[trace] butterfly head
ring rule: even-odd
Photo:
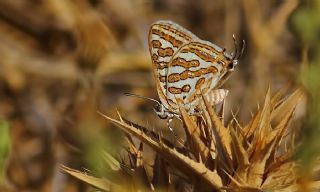
[[[227,71],[231,72],[234,71],[234,70],[238,64],[238,59],[236,59],[232,57],[226,57],[226,59],[228,62],[227,67]]]

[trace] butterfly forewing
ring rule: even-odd
[[[199,39],[195,35],[190,32],[177,24],[170,21],[158,21],[151,26],[149,34],[149,48],[152,59],[154,74],[156,81],[157,90],[159,95],[160,100],[165,107],[168,108],[170,107],[167,100],[167,85],[166,81],[169,63],[172,58],[183,45],[187,44],[192,41],[196,41]]]

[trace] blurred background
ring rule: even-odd
[[[153,111],[154,103],[123,95],[128,92],[158,99],[152,72],[152,64],[148,49],[148,31],[151,24],[160,19],[171,20],[183,26],[202,39],[207,40],[232,52],[234,48],[232,33],[240,43],[243,38],[247,45],[237,69],[224,86],[229,92],[226,112],[230,119],[232,110],[242,124],[246,123],[263,99],[269,84],[273,92],[280,90],[287,94],[298,87],[303,86],[309,98],[309,102],[305,99],[298,105],[294,127],[303,129],[301,139],[307,138],[298,154],[307,162],[317,153],[320,143],[316,141],[320,131],[318,118],[319,113],[320,67],[319,41],[320,27],[320,1],[278,0],[259,1],[255,0],[124,0],[39,0],[17,1],[0,0],[0,191],[90,191],[89,187],[77,180],[66,175],[58,169],[61,164],[87,172],[97,174],[105,174],[105,170],[101,169],[101,151],[105,150],[118,155],[123,148],[122,133],[99,115],[97,110],[116,118],[118,111],[128,120],[152,129],[167,131],[165,120],[160,120]]]

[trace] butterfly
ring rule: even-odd
[[[195,115],[199,113],[198,107],[202,101],[202,95],[206,97],[213,105],[222,101],[229,91],[222,89],[218,89],[228,78],[238,64],[238,60],[241,56],[245,46],[244,40],[242,50],[238,50],[234,35],[233,37],[235,45],[235,52],[231,54],[227,53],[226,50],[210,42],[202,40],[188,30],[177,24],[171,21],[160,20],[152,24],[149,31],[148,44],[153,66],[153,73],[155,78],[157,91],[160,99],[155,111],[160,118],[165,119],[167,118],[172,119],[173,116],[180,116],[178,101],[182,102],[185,109],[191,115]]]

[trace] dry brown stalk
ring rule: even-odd
[[[136,163],[133,167],[141,178],[132,178],[131,181],[136,188],[130,188],[134,191],[138,189],[153,190],[176,190],[173,188],[174,182],[182,182],[184,186],[191,185],[195,191],[263,191],[267,190],[278,191],[299,191],[299,185],[297,171],[299,164],[293,160],[293,152],[296,146],[288,144],[288,136],[294,133],[294,130],[288,130],[289,124],[293,117],[296,106],[299,100],[303,95],[301,90],[297,90],[287,97],[282,100],[280,92],[271,97],[270,87],[267,92],[262,108],[258,110],[247,125],[242,126],[237,123],[235,117],[229,122],[226,128],[213,108],[203,97],[204,101],[203,115],[207,114],[207,117],[199,118],[194,118],[187,113],[180,102],[179,107],[181,113],[183,126],[186,136],[184,147],[189,153],[181,153],[174,147],[174,143],[168,145],[162,142],[162,134],[158,135],[160,138],[156,139],[149,135],[156,134],[151,131],[146,132],[147,128],[142,128],[136,127],[122,119],[118,120],[109,117],[102,114],[101,115],[113,123],[127,134],[129,143],[128,149],[135,152]],[[142,172],[147,169],[143,155],[142,144],[137,151],[131,137],[131,135],[150,147],[157,153],[153,163],[153,176]],[[208,126],[203,129],[211,130],[211,137],[204,138],[204,135],[200,134],[201,126]],[[108,165],[117,165],[115,158],[109,158]],[[309,181],[311,186],[317,188],[318,181]],[[121,185],[121,181],[115,181],[116,185]],[[110,191],[108,187],[104,190]],[[86,183],[88,181],[82,178]],[[145,180],[144,184],[141,179]]]

